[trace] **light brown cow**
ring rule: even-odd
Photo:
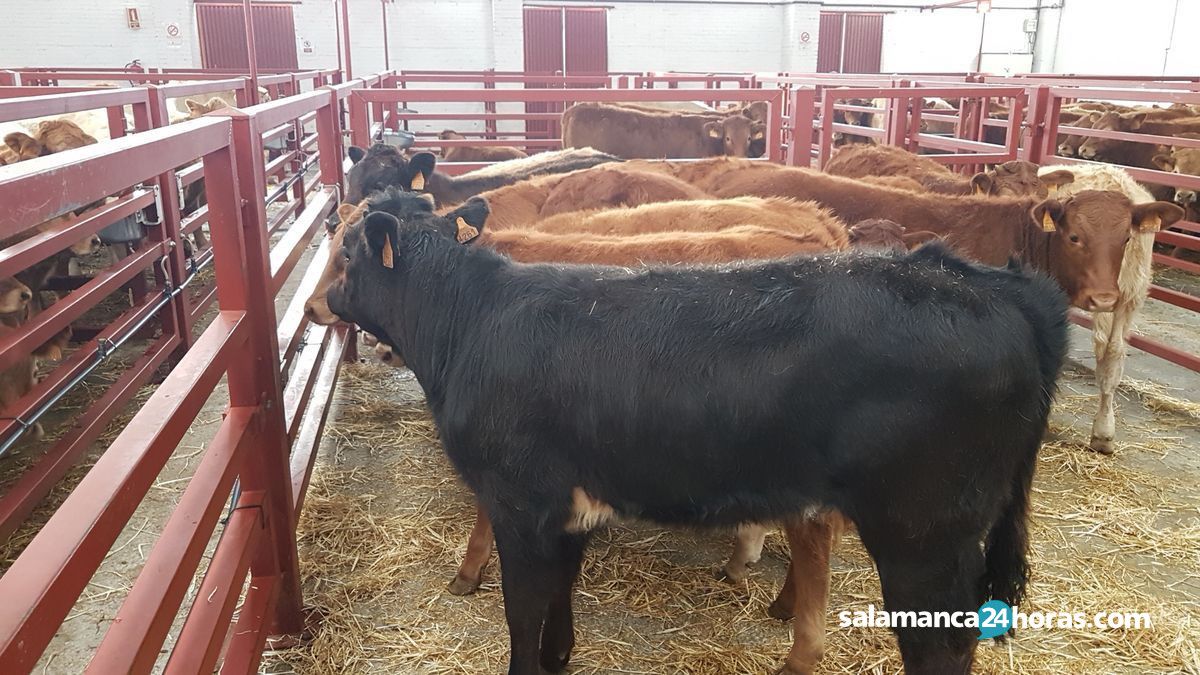
[[[1164,120],[1148,117],[1149,112],[1142,110],[1128,113],[1105,112],[1098,115],[1091,128],[1098,130],[1137,133],[1165,136],[1176,136],[1186,133],[1200,133],[1200,117],[1185,117]],[[1090,137],[1080,144],[1077,153],[1081,158],[1144,168],[1156,168],[1152,157],[1162,152],[1161,147],[1154,144],[1103,138]]]
[[[819,202],[850,223],[873,218],[888,218],[915,230],[928,230],[941,236],[966,255],[987,264],[1002,265],[1015,254],[1055,277],[1077,307],[1090,311],[1111,312],[1118,299],[1117,279],[1126,240],[1133,234],[1157,230],[1178,221],[1184,215],[1178,206],[1163,201],[1133,205],[1124,194],[1084,190],[1064,200],[1049,199],[932,195],[866,184],[804,168],[788,168],[759,171],[752,168],[730,175],[713,196],[783,196]]]
[[[596,103],[580,103],[569,108],[562,114],[563,147],[590,147],[625,158],[695,158],[719,155],[745,157],[749,155],[752,141],[765,139],[765,126],[742,115],[729,115],[715,119],[711,115],[647,111]]]
[[[1167,152],[1157,154],[1151,159],[1157,169],[1183,175],[1200,176],[1200,148],[1170,147]],[[1197,190],[1189,188],[1174,188],[1174,201],[1187,209],[1197,205]],[[1200,140],[1200,133],[1183,133],[1176,137],[1191,140]]]
[[[515,147],[505,146],[467,146],[457,145],[443,148],[442,153],[443,160],[447,162],[495,162],[529,157],[527,153]],[[465,136],[453,130],[448,129],[440,132],[439,138],[443,140],[466,140]]]

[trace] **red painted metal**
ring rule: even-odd
[[[845,37],[842,47],[842,66],[839,72],[848,73],[880,73],[883,27],[883,15],[875,13],[850,13],[845,18]]]
[[[817,73],[835,73],[841,71],[841,57],[842,51],[843,29],[846,14],[841,12],[821,12],[820,17],[817,48],[818,48]]]
[[[563,48],[563,72],[568,75],[585,75],[608,74],[607,8],[568,8],[564,10],[563,25],[563,34],[565,41]]]
[[[351,52],[351,40],[348,4],[349,0],[339,0],[341,12],[341,36],[342,40],[341,45],[344,50],[344,68],[338,68],[344,71],[346,79],[353,79],[353,74]],[[339,66],[343,65],[339,62]]]
[[[202,63],[206,69],[244,71],[250,68],[247,44],[250,40],[246,10],[242,2],[195,4]],[[291,4],[264,4],[254,3],[251,14],[251,21],[253,25],[254,51],[259,66],[273,70],[296,70],[298,66],[295,31]]]

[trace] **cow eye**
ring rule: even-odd
[[[1080,242],[1080,237],[1076,234],[1070,234],[1069,239],[1072,243],[1076,243],[1076,244]]]

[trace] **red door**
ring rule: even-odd
[[[245,42],[245,28],[242,5],[216,2],[196,2],[196,9],[203,68],[247,71],[249,65]],[[298,65],[292,5],[272,4],[255,4],[252,8],[254,25],[255,47],[258,67],[263,70],[298,70]]]
[[[528,7],[524,7],[524,37],[525,73],[531,75],[579,75],[607,73],[607,14],[604,8]],[[530,138],[557,138],[561,134],[559,122],[536,120],[525,123]],[[527,103],[526,112],[550,112],[561,113],[564,107],[561,103]],[[527,88],[545,88],[546,85],[531,85]]]
[[[821,12],[820,17],[818,43],[818,54],[817,73],[841,72],[841,59],[844,19],[844,13],[836,12]]]
[[[883,14],[870,13],[821,12],[820,19],[817,72],[855,73],[880,73],[883,25]]]

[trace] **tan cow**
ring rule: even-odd
[[[647,111],[597,103],[580,103],[569,108],[562,114],[563,147],[590,147],[624,158],[696,158],[717,155],[749,157],[751,142],[765,138],[765,126],[743,115],[728,115],[717,119],[710,115]]]

